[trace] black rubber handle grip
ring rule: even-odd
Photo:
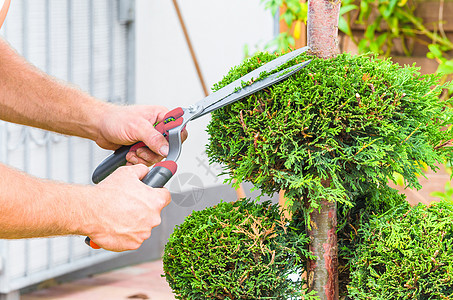
[[[151,187],[156,188],[161,188],[165,186],[165,185],[176,172],[177,168],[177,164],[172,161],[164,161],[156,164],[141,181]],[[101,248],[88,237],[86,237],[85,242],[86,244],[94,249],[99,249]]]
[[[110,155],[99,164],[93,173],[92,178],[92,182],[96,184],[100,182],[115,171],[118,168],[127,164],[126,155],[134,145],[138,144],[137,142],[136,144],[127,146],[122,146],[118,149],[112,154]]]

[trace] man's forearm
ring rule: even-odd
[[[98,101],[79,90],[59,82],[31,65],[10,48],[6,42],[0,39],[0,118],[7,121],[40,128],[70,135],[74,135],[95,140],[98,134],[98,127],[99,115],[111,105]]]
[[[159,225],[161,211],[170,201],[170,193],[164,189],[154,189],[145,185],[140,181],[149,171],[147,167],[141,164],[128,167],[120,168],[98,185],[94,186],[71,185],[39,179],[0,164],[0,239],[12,239],[44,237],[66,235],[83,235],[88,236],[97,244],[107,250],[118,251],[137,249],[151,234],[151,229]]]
[[[22,172],[10,168],[0,164],[0,239],[18,238],[41,237],[72,234],[82,234],[81,227],[84,217],[83,213],[85,204],[84,201],[88,201],[88,192],[91,187],[80,186],[56,183],[32,177]]]

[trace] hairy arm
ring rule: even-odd
[[[118,251],[137,249],[151,234],[151,229],[160,224],[160,212],[170,201],[170,193],[165,189],[153,189],[145,185],[140,180],[148,173],[148,168],[141,164],[119,169],[97,186],[72,185],[39,179],[0,164],[0,239],[10,239],[54,236],[75,234],[90,236],[98,245],[107,250]]]
[[[22,172],[10,168],[0,164],[0,206],[1,210],[0,219],[0,238],[20,238],[39,237],[70,234],[75,234],[77,229],[74,220],[79,218],[80,209],[88,195],[88,190],[80,187],[51,182],[32,177]],[[74,197],[79,193],[86,194],[81,197]]]
[[[123,145],[129,145],[142,140],[149,148],[142,148],[135,153],[128,153],[128,160],[134,164],[139,163],[150,165],[161,160],[168,152],[168,143],[164,137],[154,129],[153,124],[162,120],[169,109],[159,106],[129,106],[125,107],[102,102],[79,90],[48,75],[31,65],[11,48],[4,40],[0,39],[0,119],[11,122],[75,136],[91,139],[103,148],[113,150]],[[187,132],[183,131],[183,139],[187,138]]]
[[[100,116],[103,111],[108,110],[110,105],[97,100],[83,92],[60,82],[32,66],[20,56],[4,41],[0,39],[0,119],[16,123],[40,128],[71,135],[97,140]]]

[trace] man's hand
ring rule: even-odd
[[[53,131],[68,135],[73,135],[94,140],[100,146],[106,149],[115,150],[123,145],[129,145],[139,142],[144,142],[149,148],[143,147],[127,155],[126,159],[132,164],[142,163],[149,166],[163,159],[168,153],[168,144],[165,138],[152,126],[163,119],[168,109],[158,106],[121,106],[109,104],[98,100],[79,90],[58,81],[32,66],[10,48],[8,44],[0,38],[0,92],[0,119],[11,122]],[[182,135],[183,142],[187,136],[187,132],[183,130]],[[25,83],[28,88],[23,88]]]
[[[170,193],[165,189],[152,188],[139,181],[148,173],[148,168],[142,164],[119,168],[101,183],[95,186],[66,184],[37,178],[0,164],[0,205],[1,209],[0,220],[0,239],[7,239],[30,238],[69,235],[81,235],[88,236],[102,248],[113,251],[123,251],[136,249],[150,236],[152,228],[160,224],[161,220],[160,214],[162,210],[170,201]]]
[[[170,193],[165,189],[154,189],[144,185],[140,180],[148,173],[148,168],[141,164],[132,166],[119,168],[107,178],[98,185],[94,187],[89,187],[95,190],[94,195],[97,199],[90,199],[86,202],[87,208],[87,212],[83,222],[80,223],[85,227],[80,229],[83,234],[87,235],[98,245],[106,250],[117,251],[136,250],[151,234],[151,229],[159,225],[161,221],[160,214],[163,208],[169,204],[170,200]]]
[[[122,145],[129,145],[141,141],[145,143],[148,147],[142,147],[133,152],[129,152],[126,157],[128,164],[144,164],[149,166],[158,162],[167,156],[169,150],[167,141],[160,132],[156,131],[153,125],[163,120],[165,115],[168,111],[167,108],[159,106],[112,106],[103,113],[103,117],[100,121],[99,130],[99,134],[96,142],[100,147],[111,150],[115,150]],[[183,142],[187,137],[187,132],[185,129],[181,135]]]

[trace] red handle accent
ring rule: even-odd
[[[169,170],[170,170],[173,175],[175,174],[177,170],[177,166],[176,162],[172,161],[162,161],[157,163],[152,167],[163,167]]]
[[[100,249],[101,247],[97,245],[97,244],[90,240],[90,246],[94,249]]]
[[[88,237],[87,238],[86,236],[85,241],[86,244],[94,249],[99,249],[101,248]]]
[[[170,111],[164,116],[164,120],[158,123],[155,127],[156,130],[163,134],[168,136],[168,131],[171,129],[181,125],[183,121],[182,117],[184,113],[183,109],[179,107]]]
[[[129,150],[129,152],[135,152],[137,149],[142,147],[146,147],[145,143],[143,142],[139,142],[133,145],[132,146]]]
[[[176,119],[181,117],[184,113],[183,109],[180,107],[178,107],[170,111],[165,115],[165,119],[172,117]]]

